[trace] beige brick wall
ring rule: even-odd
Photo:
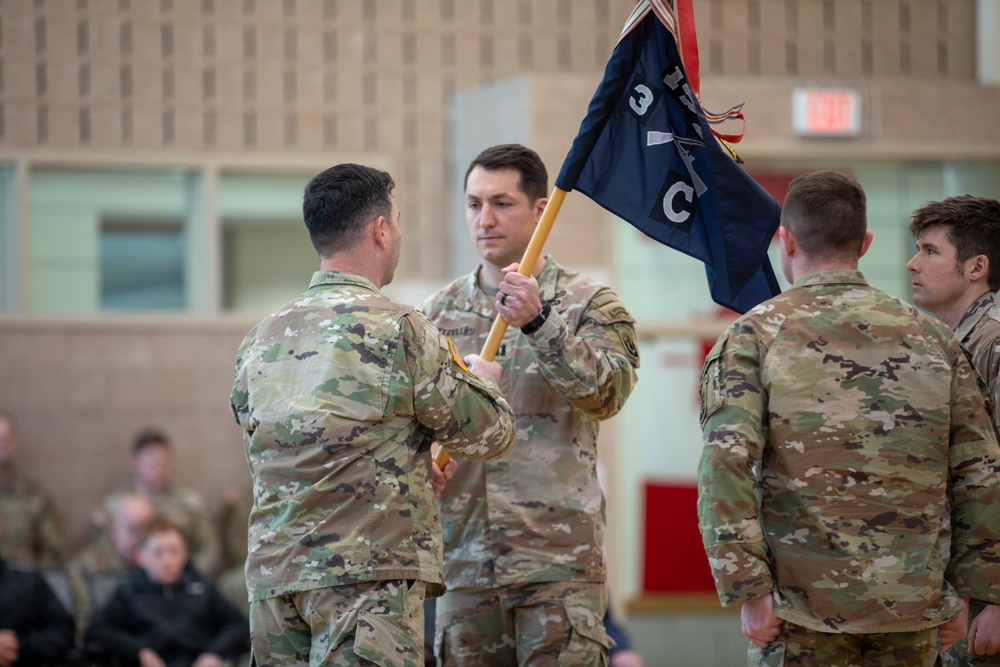
[[[175,449],[175,478],[178,483],[198,489],[216,507],[223,489],[247,477],[240,430],[230,415],[228,404],[235,350],[252,323],[241,321],[215,322],[145,319],[94,321],[0,321],[0,409],[17,418],[20,444],[19,461],[24,471],[36,477],[53,494],[64,524],[69,553],[86,539],[90,512],[107,493],[128,482],[131,440],[136,431],[149,426],[163,429],[172,439]]]

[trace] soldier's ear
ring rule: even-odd
[[[870,247],[874,237],[872,230],[866,230],[865,234],[860,251],[858,257],[863,257]]]
[[[369,232],[372,236],[376,247],[383,249],[387,247],[389,243],[390,237],[389,231],[387,227],[387,220],[384,216],[380,216],[371,223]]]
[[[794,254],[796,245],[794,237],[787,227],[782,225],[778,227],[778,235],[782,250],[785,255],[790,257]]]
[[[978,255],[967,260],[969,281],[975,282],[987,279],[989,274],[989,258],[985,255]]]

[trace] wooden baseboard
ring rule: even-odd
[[[655,614],[698,613],[720,613],[724,614],[739,613],[740,605],[733,605],[723,609],[715,593],[647,593],[627,601],[625,606],[627,614],[646,615]]]

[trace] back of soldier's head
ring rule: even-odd
[[[919,239],[924,232],[931,228],[944,227],[948,240],[956,247],[956,262],[960,264],[977,255],[985,255],[989,261],[988,287],[992,291],[1000,290],[1000,201],[966,194],[928,203],[914,212],[909,228],[912,235]]]
[[[539,155],[533,150],[519,144],[501,144],[485,149],[473,159],[466,171],[465,181],[467,185],[469,175],[476,166],[488,171],[513,170],[519,174],[518,188],[527,195],[529,204],[547,196],[548,192],[547,170]]]
[[[306,186],[303,198],[303,216],[313,244],[320,256],[325,258],[342,251],[355,247],[368,223],[380,216],[390,217],[392,212],[391,194],[395,183],[387,172],[366,166],[348,163],[332,167],[315,176]]]
[[[782,209],[780,224],[792,232],[798,247],[804,254],[815,260],[857,260],[861,253],[867,229],[866,206],[866,195],[858,181],[847,171],[831,169],[802,173],[791,181]]]

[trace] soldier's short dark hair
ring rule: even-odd
[[[466,187],[469,175],[477,165],[488,171],[512,169],[518,172],[519,176],[518,188],[527,195],[530,204],[547,196],[548,190],[547,170],[539,155],[534,151],[520,144],[502,144],[485,149],[471,162],[466,172],[464,180]]]
[[[154,446],[162,446],[170,449],[170,442],[165,433],[157,429],[149,428],[141,431],[134,437],[132,451],[134,456],[148,448]]]
[[[781,224],[792,232],[797,244],[807,256],[814,258],[857,259],[860,255],[867,229],[866,196],[862,187],[850,172],[838,169],[824,169],[801,174],[792,180],[782,208]]]
[[[1000,201],[966,194],[928,203],[914,212],[909,227],[911,234],[918,239],[929,227],[944,227],[947,238],[956,247],[956,268],[967,260],[978,255],[985,255],[989,263],[987,281],[990,291],[1000,290]]]
[[[145,545],[152,536],[168,532],[175,532],[180,535],[186,548],[190,548],[188,536],[185,530],[176,522],[167,518],[161,517],[157,517],[153,519],[143,528],[140,540],[140,545]]]
[[[306,186],[303,198],[303,216],[313,245],[321,257],[328,257],[340,250],[350,249],[357,243],[368,222],[381,216],[390,217],[392,209],[391,193],[395,185],[390,175],[385,171],[357,164],[345,163],[330,168],[315,176]]]

